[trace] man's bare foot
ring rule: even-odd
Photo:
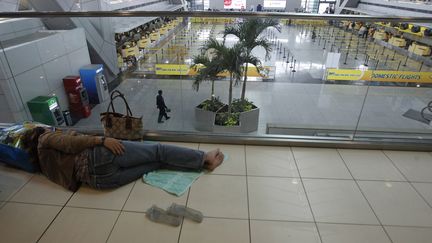
[[[217,149],[206,153],[204,157],[204,168],[208,170],[212,171],[216,168],[223,162],[224,158],[224,154],[218,149]]]

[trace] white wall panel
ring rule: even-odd
[[[37,45],[40,55],[42,64],[43,63],[45,63],[57,58],[61,56],[64,56],[66,52],[65,46],[64,45],[62,36],[59,34],[54,34],[56,35],[49,36],[38,41],[37,40]]]
[[[41,61],[37,47],[36,43],[34,42],[24,45],[19,48],[9,48],[5,50],[7,60],[8,60],[13,75],[17,75],[33,68],[40,65]]]
[[[15,32],[14,27],[13,29],[12,25],[9,20],[5,20],[7,21],[1,21],[0,24],[0,35],[8,34],[11,33]]]
[[[62,32],[62,36],[63,40],[66,50],[67,53],[72,52],[86,46],[86,39],[84,29],[80,28],[78,28],[71,30]]]
[[[12,112],[12,115],[15,121],[25,121],[32,120],[32,118],[29,112],[27,106],[26,108],[20,111],[16,112]]]
[[[48,87],[50,91],[57,89],[60,87],[63,88],[63,83],[62,79],[66,76],[71,75],[73,74],[71,70],[67,55],[61,57],[44,64],[43,63],[43,68],[46,75],[46,78],[48,82]]]
[[[1,85],[5,95],[9,107],[12,112],[20,111],[20,110],[24,109],[23,103],[20,96],[16,86],[14,78],[10,78],[6,80],[0,80],[0,85]]]
[[[0,3],[0,11],[3,12],[12,12],[17,11],[18,7],[18,0],[16,0],[15,3],[13,3],[2,1]]]
[[[0,122],[5,123],[15,122],[14,121],[14,120],[8,105],[7,104],[6,96],[3,94],[1,94],[0,97]]]
[[[62,86],[51,92],[51,95],[53,95],[57,96],[59,103],[60,106],[62,111],[70,109],[69,108],[68,99],[65,91],[63,87],[64,86]]]
[[[7,60],[3,50],[0,50],[0,79],[7,79],[11,77],[12,77],[11,68],[10,70],[9,64]]]
[[[71,74],[74,75],[79,75],[79,69],[83,66],[91,63],[87,47],[85,47],[78,50],[68,54],[68,59],[70,64],[71,70]]]
[[[25,72],[19,75],[15,76],[15,81],[18,89],[21,95],[21,97],[24,103],[38,96],[47,95],[50,91],[48,87],[48,83],[42,66],[39,66],[35,68]]]

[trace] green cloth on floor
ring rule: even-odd
[[[143,176],[143,181],[148,184],[162,189],[168,192],[177,196],[181,196],[187,191],[194,181],[200,177],[205,172],[188,172],[165,170],[158,170],[156,171],[148,173]]]

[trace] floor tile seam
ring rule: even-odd
[[[414,183],[408,182],[410,186],[411,186],[413,190],[415,190],[417,194],[421,197],[426,204],[432,209],[432,204],[429,203],[426,199],[420,192],[413,184]]]
[[[17,190],[8,197],[7,200],[8,201],[18,194],[33,178],[35,175],[36,174],[32,174],[28,180]]]
[[[177,243],[180,243],[182,230],[183,230],[184,218],[183,216],[182,219],[179,232]],[[188,206],[189,198],[191,190],[191,188],[188,188],[188,194],[186,198],[185,206],[187,207]]]
[[[314,224],[316,229],[321,243],[323,243],[322,237],[316,221],[315,215],[311,206],[311,205],[305,186],[302,177],[300,173],[300,169],[299,169],[295,155],[293,151],[292,147],[289,147],[291,154],[292,157],[298,172],[301,184],[305,194],[306,199],[308,203],[309,209],[311,213],[313,221]]]
[[[354,180],[358,181],[362,181],[383,182],[402,182],[406,183],[410,181],[395,180],[375,179],[361,179],[353,178],[355,179],[343,178],[335,178],[315,177],[309,177],[301,176],[302,179],[311,180],[309,179],[316,180],[335,180],[350,181],[354,181]],[[249,175],[250,174],[244,175],[223,174],[217,174],[214,173],[210,174],[206,174],[206,176],[224,176],[241,177],[245,177],[266,178],[279,178],[296,179],[300,179],[300,176],[282,176],[276,175],[278,176],[272,175],[253,175],[255,174]],[[421,181],[421,182],[416,181],[412,183],[427,183],[432,184],[432,182]]]
[[[11,201],[4,201],[7,203],[25,204],[30,205],[34,205],[47,206],[51,206],[62,207],[66,205],[64,204],[59,204],[47,203],[33,202],[19,201],[13,200],[9,200]]]
[[[314,224],[316,222],[312,221],[291,220],[275,219],[270,219],[254,218],[250,218],[250,220],[250,221],[279,222],[304,223]],[[363,226],[382,226],[378,224],[364,224],[360,223],[340,222],[320,221],[316,221],[317,224],[328,224],[347,225],[351,225],[356,226],[354,225]],[[396,227],[413,228],[417,228],[432,229],[432,226],[425,226],[415,225],[417,226],[409,225],[408,225],[386,224],[381,225],[387,227]],[[205,216],[204,214],[204,219],[212,219],[233,220],[248,221],[249,219],[245,218],[231,218],[225,217],[209,216]],[[135,211],[123,211],[121,212],[134,213],[141,214],[145,215],[146,213],[145,212]]]
[[[303,179],[312,180],[332,180],[349,181],[362,181],[379,182],[398,182],[407,183],[408,181],[391,180],[387,180],[371,179],[355,179],[357,178],[352,179],[336,178],[326,178],[308,177],[302,177]]]
[[[246,175],[247,174],[242,175],[230,174],[226,174],[212,173],[203,174],[206,176],[229,176],[236,177],[234,176],[241,177],[245,177]]]
[[[412,182],[408,179],[406,175],[402,173],[402,172],[393,160],[388,156],[384,150],[382,150],[382,152],[390,161],[397,169],[408,182],[411,187],[423,200],[429,207],[430,208],[432,209],[432,206],[421,193],[417,190],[413,184],[417,182]]]
[[[67,208],[82,209],[96,210],[103,211],[119,212],[123,212],[119,209],[116,209],[102,208],[91,207],[81,206],[66,205],[65,207]]]
[[[381,227],[381,225],[377,224],[360,223],[344,222],[340,222],[322,221],[316,221],[317,224],[328,224],[347,225],[354,225],[363,226],[374,226]],[[257,219],[253,218],[252,221],[260,221],[279,222],[286,222],[305,223],[315,223],[312,221],[308,221],[294,220],[290,220],[272,219]],[[432,226],[430,227],[425,227],[428,228],[432,228]]]
[[[126,199],[123,204],[121,210],[120,208],[120,212],[119,212],[115,221],[107,237],[105,242],[107,243],[109,240],[113,231],[116,226],[118,221],[127,202],[136,184],[137,180],[135,180],[134,183],[131,188]]]
[[[49,229],[53,224],[58,217],[64,209],[69,201],[71,200],[75,193],[75,192],[71,194],[69,198],[63,206],[61,206],[61,208],[57,213],[55,216],[48,225],[39,237],[36,242],[37,243],[38,243]]]
[[[247,159],[247,155],[246,146],[243,146],[244,156],[244,162],[245,170],[246,178],[245,176],[246,182],[246,195],[247,201],[248,223],[248,224],[249,242],[252,243],[251,221],[250,214],[250,210],[249,193],[249,189],[248,184],[249,186],[248,179],[248,174]]]
[[[380,225],[383,230],[390,241],[392,243],[393,243],[393,241],[389,234],[383,225],[383,223],[382,222],[373,208],[371,203],[370,203],[362,189],[359,184],[358,181],[354,180],[354,182],[359,190],[363,197],[366,201],[371,211],[372,211]],[[348,166],[339,149],[336,149],[336,150],[343,162],[351,176],[353,176],[351,170],[349,170]]]

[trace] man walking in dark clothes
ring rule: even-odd
[[[162,118],[164,115],[166,119],[167,120],[171,117],[168,117],[166,112],[167,106],[165,105],[164,98],[162,96],[162,90],[159,90],[156,99],[156,103],[157,107],[159,110],[158,123],[163,123]]]

